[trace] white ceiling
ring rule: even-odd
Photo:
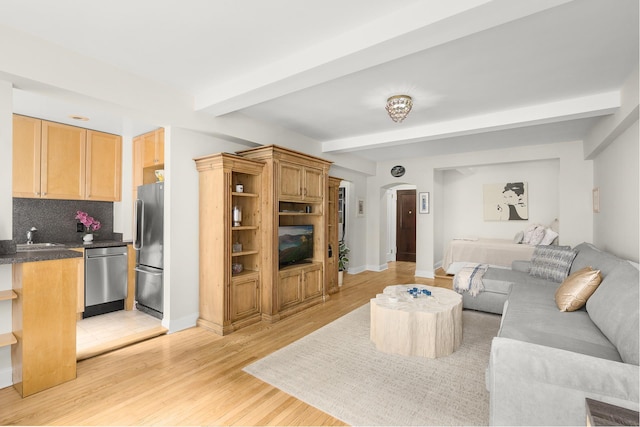
[[[406,0],[398,3],[385,0],[112,0],[105,2],[66,0],[4,0],[0,2],[0,26],[99,61],[190,97],[192,112],[214,116],[246,117],[292,130],[317,141],[326,153],[348,152],[370,160],[391,159],[582,139],[598,119],[617,110],[620,87],[638,64],[638,0],[455,0]],[[30,83],[22,81],[15,95],[14,111],[62,121],[74,108],[74,97],[62,98],[30,90]],[[127,115],[135,107],[91,98],[92,126],[117,133],[124,120],[135,132],[154,127]],[[404,92],[414,97],[414,109],[402,124],[391,122],[383,108],[387,96]],[[3,70],[0,59],[0,71],[15,75],[15,70]]]

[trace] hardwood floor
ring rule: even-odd
[[[198,327],[158,337],[105,354],[79,362],[77,379],[23,399],[11,386],[0,391],[0,424],[5,425],[308,425],[345,425],[338,420],[296,399],[242,371],[243,367],[298,339],[366,303],[387,285],[407,283],[435,284],[431,279],[414,278],[415,264],[406,262],[389,263],[389,269],[383,272],[366,272],[356,275],[345,275],[344,287],[326,302],[273,324],[259,323],[222,337]]]

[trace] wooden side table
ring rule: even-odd
[[[436,358],[449,355],[459,348],[462,342],[462,296],[456,292],[442,288],[416,284],[388,286],[383,292],[371,300],[371,322],[370,337],[378,350],[388,353],[431,358]],[[429,298],[422,295],[416,299],[409,295],[408,289],[414,287],[429,290],[432,294]]]

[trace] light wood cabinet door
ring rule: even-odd
[[[303,288],[304,292],[303,297],[303,301],[315,297],[322,296],[323,292],[323,288],[322,271],[321,265],[316,265],[316,266],[303,270]]]
[[[89,130],[87,132],[86,155],[86,200],[114,201],[121,201],[121,174],[122,152],[122,141],[120,136]]]
[[[230,320],[233,322],[247,317],[260,312],[260,296],[259,281],[257,277],[250,277],[239,280],[233,279],[231,283],[230,300],[229,304],[230,310]]]
[[[142,135],[143,143],[143,167],[150,167],[164,164],[164,129],[158,129],[158,130]]]
[[[13,152],[12,179],[13,197],[39,198],[41,190],[41,126],[42,122],[41,120],[19,115],[13,115]]]
[[[302,293],[303,277],[302,270],[298,269],[287,270],[280,271],[279,275],[278,292],[278,309],[281,310],[294,305],[301,303],[303,298]]]
[[[323,199],[325,191],[324,172],[320,169],[306,168],[304,169],[303,192],[304,201],[315,202],[321,202]]]
[[[83,200],[85,196],[86,148],[86,129],[46,121],[42,121],[41,178],[41,197],[51,199]]]
[[[280,169],[279,198],[283,200],[303,200],[303,170],[304,168],[298,165],[282,162],[281,161],[279,171]]]

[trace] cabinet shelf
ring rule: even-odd
[[[231,194],[232,196],[241,197],[245,197],[254,198],[258,197],[258,194],[254,193],[240,192],[232,192]]]
[[[232,280],[239,279],[245,279],[246,277],[254,275],[258,273],[257,271],[253,270],[243,270],[242,272],[238,273],[233,273],[232,276]]]
[[[0,347],[3,347],[12,345],[17,343],[17,340],[13,333],[3,333],[5,334],[0,334]]]
[[[245,230],[257,230],[258,228],[258,226],[247,225],[245,226],[232,226],[232,228],[230,228],[234,231]]]
[[[0,291],[0,301],[7,300],[17,299],[17,294],[12,290],[3,290],[5,291]]]
[[[322,216],[322,214],[321,213],[317,213],[311,212],[313,213],[299,212],[279,212],[279,215],[282,216]]]
[[[249,255],[257,254],[260,253],[256,250],[250,250],[248,251],[232,252],[232,257],[235,257]]]

